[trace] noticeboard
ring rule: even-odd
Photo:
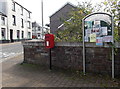
[[[93,13],[95,14],[91,14],[85,17],[84,20],[84,41],[87,42],[96,42],[96,46],[97,44],[97,42],[113,42],[112,26],[112,16],[108,14],[104,13]],[[99,40],[101,41],[98,41]]]
[[[114,30],[113,16],[109,14],[105,13],[92,13],[94,14],[90,14],[84,18],[83,19],[82,23],[83,25],[82,24],[83,28],[83,71],[84,75],[86,71],[86,66],[85,62],[86,64],[85,60],[86,62],[85,55],[86,55],[85,52],[85,42],[96,42],[96,45],[101,46],[103,45],[103,42],[112,42],[113,45],[114,43],[114,33],[113,28]],[[112,46],[112,78],[114,78],[114,71],[115,73],[114,69],[115,65],[114,67],[114,49]]]

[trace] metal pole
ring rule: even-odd
[[[37,24],[35,20],[35,35],[37,39],[37,30],[36,32],[37,28]]]
[[[41,8],[42,20],[42,40],[43,38],[43,29],[44,24],[43,20],[44,22],[43,17],[43,0],[41,0]]]
[[[7,40],[9,40],[9,35],[10,31],[8,25],[8,18],[6,18],[7,20]]]
[[[50,67],[49,67],[51,71],[52,69],[52,65],[51,54],[51,49],[50,47],[49,51],[50,63]]]
[[[114,68],[114,48],[112,46],[112,78],[114,78],[114,71],[115,73]],[[113,15],[112,17],[112,21],[111,19],[112,25],[112,32],[113,42],[112,42],[114,46],[114,24]]]
[[[84,36],[85,32],[84,34],[84,20],[83,18],[82,23],[83,35],[83,72],[85,76],[85,47]]]

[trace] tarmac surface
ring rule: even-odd
[[[22,42],[16,42],[12,43],[8,43],[0,44],[0,61],[3,61],[9,57],[12,57],[17,55],[23,53],[23,47],[21,43]]]
[[[36,65],[30,64],[20,64],[23,62],[24,58],[23,59],[23,54],[17,55],[19,56],[14,57],[2,62],[2,87],[117,87],[115,88],[119,89],[120,85],[120,83],[118,79],[114,79],[114,80],[107,76],[98,75],[86,74],[86,76],[81,73],[82,72],[76,71],[77,72],[68,71],[61,69],[53,67],[53,69],[51,70],[49,70],[49,66]]]

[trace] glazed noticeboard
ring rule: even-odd
[[[97,37],[101,37],[99,38],[102,39],[102,42],[113,42],[112,27],[111,17],[107,14],[100,13],[100,15],[98,12],[97,14],[91,15],[88,17],[84,19],[84,41],[87,42],[95,42],[97,41]],[[95,39],[92,39],[93,34],[96,34],[96,37]],[[94,40],[96,39],[96,41]]]
[[[83,72],[85,75],[86,69],[86,59],[85,55],[86,56],[85,47],[85,45],[86,47],[85,42],[95,42],[95,39],[96,39],[96,46],[97,45],[102,46],[103,44],[103,42],[112,42],[113,45],[114,43],[114,21],[113,16],[107,13],[101,12],[97,12],[99,13],[94,13],[90,14],[83,18],[82,22],[83,34]],[[112,69],[111,75],[112,73],[112,78],[114,78],[115,73],[114,66],[115,68],[114,63],[114,49],[115,48],[111,47],[112,49],[112,53],[111,51],[112,57],[112,62],[111,64],[112,66],[111,71]],[[95,38],[95,35],[92,34],[96,34],[96,37],[97,38]]]

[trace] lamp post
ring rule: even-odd
[[[118,33],[120,37],[120,20],[118,23]],[[120,14],[120,0],[118,3],[118,14]],[[120,16],[117,18],[120,19]]]
[[[44,24],[43,17],[43,0],[41,0],[41,10],[42,22],[42,40],[43,38],[43,28]]]

